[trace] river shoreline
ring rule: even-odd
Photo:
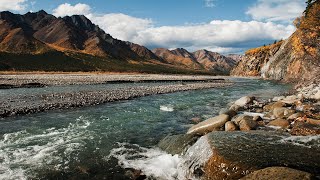
[[[147,168],[153,172],[164,172],[160,177],[149,173],[142,169],[133,165],[133,169],[141,170],[149,177],[157,177],[164,179],[173,179],[175,170],[170,170],[171,162],[184,161],[180,157],[167,154],[154,148],[160,140],[169,134],[183,134],[194,123],[193,119],[205,120],[216,114],[230,102],[234,101],[244,95],[248,94],[265,99],[270,98],[277,94],[286,92],[291,86],[276,82],[256,79],[229,78],[234,83],[229,86],[218,88],[212,88],[200,90],[179,92],[168,94],[149,96],[111,103],[107,103],[96,106],[66,110],[55,110],[23,116],[15,116],[2,119],[1,123],[3,139],[1,139],[1,157],[5,160],[1,165],[3,172],[0,176],[9,179],[19,179],[19,177],[39,179],[47,179],[60,177],[60,179],[78,179],[92,177],[100,177],[99,179],[129,179],[130,173],[127,168],[121,166],[121,159],[127,155],[130,157],[129,163],[145,163]],[[141,83],[134,84],[130,83],[125,85],[114,84],[106,85],[83,85],[61,86],[50,86],[43,88],[20,88],[5,90],[0,90],[2,97],[17,97],[21,95],[31,97],[30,104],[37,102],[33,100],[51,93],[58,94],[63,93],[95,90],[100,91],[131,87],[134,89],[142,86],[153,88],[163,85],[168,86],[177,84],[167,83]],[[150,152],[151,160],[145,159],[145,152]],[[177,83],[183,88],[189,83]],[[51,98],[59,101],[59,95]],[[183,170],[188,170],[190,166],[183,166]],[[132,153],[137,154],[136,158],[132,159]],[[150,162],[155,162],[154,166],[150,166]],[[185,171],[177,170],[181,175]],[[89,93],[87,98],[92,99]],[[114,157],[112,152],[117,152]],[[140,171],[134,171],[135,175]],[[180,145],[174,143],[175,147]],[[24,103],[22,99],[20,103]]]
[[[193,75],[173,75],[151,74],[106,74],[84,73],[50,74],[51,73],[35,74],[28,73],[26,74],[0,74],[0,85],[6,85],[17,86],[17,87],[30,84],[50,86],[82,85],[104,84],[107,83],[127,83],[156,82],[179,82],[177,81],[186,82],[210,82],[223,81],[225,76],[215,76]]]
[[[22,88],[33,88],[28,86],[26,87],[23,85],[32,83],[37,88],[42,88],[47,85],[54,86],[60,86],[102,84],[128,84],[135,83],[135,87],[130,87],[132,86],[102,90],[94,90],[94,89],[76,92],[58,93],[53,93],[49,92],[39,95],[25,95],[23,94],[11,97],[1,97],[0,108],[0,116],[2,118],[15,115],[21,115],[34,113],[57,109],[65,109],[88,106],[96,105],[104,103],[130,99],[140,97],[159,94],[163,94],[184,91],[214,88],[227,86],[232,84],[232,83],[221,78],[209,76],[187,76],[165,75],[97,75],[83,74],[55,75],[49,74],[33,75],[27,74],[29,75],[10,75],[0,76],[0,84],[9,84],[13,86],[5,86],[3,87],[10,87],[3,91],[10,91],[10,88],[18,88],[22,85]],[[153,83],[163,83],[158,85],[152,84]],[[140,86],[139,83],[145,83]]]
[[[312,84],[296,90],[296,93],[285,96],[275,96],[269,100],[264,100],[251,96],[245,96],[231,103],[226,107],[220,110],[219,114],[211,118],[201,121],[189,128],[186,134],[165,137],[158,145],[163,150],[172,155],[179,154],[186,166],[193,165],[201,170],[201,175],[196,178],[203,179],[254,179],[258,177],[264,179],[276,179],[280,176],[290,179],[293,172],[302,179],[311,179],[320,177],[320,162],[318,158],[320,154],[320,84]],[[198,174],[190,173],[197,170],[192,169],[181,176],[187,179],[191,179]],[[203,149],[202,154],[209,154],[203,157],[200,153],[193,152],[198,149]]]

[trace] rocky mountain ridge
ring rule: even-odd
[[[235,64],[233,60],[217,53],[206,51],[208,57],[204,59],[197,59],[194,53],[191,53],[184,49],[180,48],[170,51],[171,50],[160,49],[153,52],[145,47],[134,43],[122,41],[114,38],[105,32],[83,15],[77,15],[62,17],[56,17],[42,10],[38,12],[29,12],[23,15],[13,13],[6,11],[0,13],[0,70],[22,70],[31,71],[35,70],[64,71],[127,71],[159,73],[186,73],[225,74],[229,74],[231,67]],[[46,59],[46,61],[41,61],[41,59]],[[70,67],[73,63],[74,67]]]
[[[196,69],[203,69],[214,72],[219,72],[219,74],[222,74],[227,75],[236,64],[237,60],[230,57],[225,56],[218,53],[209,51],[204,49],[193,52],[192,53],[182,48],[178,48],[173,50],[170,50],[162,48],[158,48],[153,50],[153,53],[160,57],[165,61],[169,63],[170,63],[183,66],[191,66]]]

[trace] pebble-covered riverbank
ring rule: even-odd
[[[149,74],[98,74],[74,73],[72,74],[15,74],[17,75],[8,74],[0,75],[0,88],[2,84],[3,85],[20,86],[25,86],[30,84],[41,85],[70,85],[93,84],[100,84],[114,82],[133,82],[168,81],[207,81],[205,82],[212,81],[221,80],[221,77],[217,76],[209,76],[177,75],[171,75]]]
[[[40,112],[55,109],[67,109],[69,108],[96,105],[103,103],[131,99],[137,97],[147,96],[149,95],[171,93],[181,91],[195,90],[199,89],[203,89],[221,87],[230,85],[232,83],[222,82],[217,83],[190,83],[192,84],[181,83],[166,85],[140,86],[124,88],[103,90],[97,91],[86,91],[66,93],[51,93],[40,95],[23,95],[11,97],[1,97],[0,106],[0,117],[5,117],[20,114],[26,114]]]
[[[285,131],[289,132],[293,135],[315,135],[320,134],[320,86],[315,85],[311,85],[304,88],[298,89],[298,93],[295,95],[274,97],[274,98],[267,101],[261,101],[254,97],[246,96],[241,98],[236,101],[228,108],[220,111],[220,115],[202,122],[189,129],[188,134],[204,134],[216,130],[234,131],[239,130],[243,131],[256,130],[270,130]]]

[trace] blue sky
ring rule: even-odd
[[[65,3],[73,4],[81,3],[90,5],[93,11],[97,13],[121,13],[140,18],[150,18],[154,20],[157,25],[182,25],[188,23],[199,23],[211,21],[212,19],[235,20],[251,20],[250,16],[243,13],[252,5],[257,1],[253,0],[223,0],[211,1],[214,3],[214,7],[208,7],[205,0],[162,0],[158,1],[154,0],[81,0],[83,1],[75,0],[40,0],[35,3],[33,10],[36,11],[40,9],[43,9],[50,12],[59,5]]]
[[[229,53],[241,53],[250,48],[264,45],[274,41],[287,38],[294,32],[295,28],[291,23],[295,18],[301,15],[305,7],[305,0],[0,0],[0,11],[7,10],[19,13],[24,13],[30,11],[37,11],[42,9],[57,16],[63,16],[77,14],[84,14],[92,21],[114,37],[122,40],[129,41],[143,45],[151,49],[161,47],[172,49],[180,47],[193,51],[200,49],[206,49],[226,54]]]

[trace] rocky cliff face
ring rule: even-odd
[[[303,82],[301,83],[319,82],[320,72],[320,1],[315,1],[310,7],[307,14],[302,17],[295,20],[295,25],[297,26],[297,30],[286,40],[280,43],[273,45],[250,50],[247,52],[245,57],[232,72],[231,75],[254,76],[260,76],[271,79],[287,81],[288,82]]]
[[[270,58],[274,56],[277,51],[279,50],[281,45],[282,45],[283,41],[278,42],[278,43],[253,49],[246,51],[245,55],[238,63],[238,64],[231,72],[232,75],[243,76],[261,76],[261,69],[269,62]]]
[[[308,82],[312,81],[319,82],[320,72],[320,1],[315,1],[308,11],[308,14],[296,20],[297,29],[295,33],[287,39],[280,48],[279,52],[275,54],[262,70],[262,76],[266,78],[289,81],[294,82]]]

